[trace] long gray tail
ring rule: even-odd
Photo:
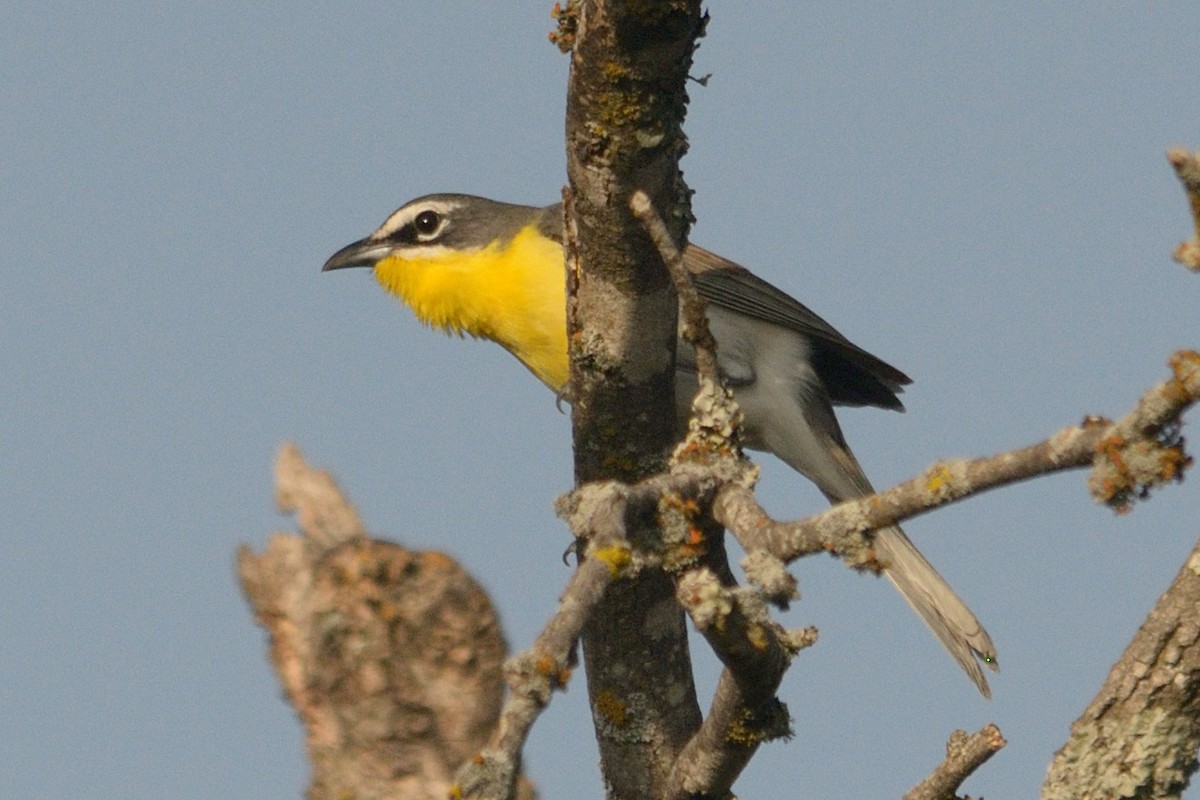
[[[990,690],[977,658],[994,671],[999,671],[995,648],[987,632],[972,612],[899,527],[894,526],[877,531],[874,535],[874,543],[878,559],[884,567],[884,573],[972,680],[985,697],[990,697]]]
[[[758,381],[733,393],[742,409],[752,435],[747,446],[770,450],[815,484],[832,503],[859,498],[875,492],[842,434],[840,426],[822,386],[802,382],[798,390],[791,385]],[[992,697],[977,658],[997,671],[996,650],[983,626],[902,531],[895,526],[875,531],[875,553],[886,575],[985,696]],[[774,365],[755,367],[765,375]],[[725,342],[721,331],[714,329],[719,342]]]
[[[893,526],[876,531],[873,538],[878,559],[892,583],[973,681],[985,697],[990,697],[990,690],[976,658],[998,672],[995,648],[989,636],[975,616],[899,527]],[[765,427],[762,445],[814,482],[833,503],[873,494],[873,489],[843,437],[830,404],[810,395],[805,402],[798,405],[799,414],[789,415],[781,412],[791,410],[782,404],[773,405],[773,425]]]

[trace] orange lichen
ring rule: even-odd
[[[538,654],[534,661],[533,666],[535,672],[549,680],[555,688],[564,688],[569,681],[572,671],[570,667],[562,665],[559,661],[548,654],[543,652]]]
[[[556,2],[551,9],[551,17],[556,20],[557,30],[548,33],[548,40],[564,53],[568,53],[573,49],[576,39],[578,28],[577,10],[575,0],[569,0],[565,7],[560,3]]]
[[[616,727],[623,727],[629,723],[628,705],[612,691],[605,689],[598,693],[594,702],[595,711],[609,723]]]

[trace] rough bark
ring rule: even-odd
[[[310,468],[295,448],[285,447],[276,466],[277,498],[281,511],[297,513],[301,535],[275,533],[262,555],[243,547],[237,557],[242,589],[270,638],[270,657],[288,698],[305,726],[312,777],[308,800],[446,798],[456,769],[482,746],[497,723],[503,693],[502,666],[506,648],[495,611],[481,587],[449,557],[435,552],[414,552],[392,543],[369,539],[357,515],[328,475]],[[530,788],[522,785],[523,796],[532,797]]]
[[[573,49],[568,94],[566,133],[571,194],[568,208],[568,311],[572,369],[571,394],[577,483],[609,479],[633,481],[661,470],[674,439],[673,357],[677,323],[675,295],[654,246],[628,210],[629,196],[639,188],[668,210],[674,238],[682,241],[691,212],[677,161],[687,147],[681,129],[686,105],[685,80],[703,23],[699,0],[673,0],[651,3],[586,0],[572,6]],[[646,570],[612,584],[585,628],[583,640],[589,695],[609,798],[662,796],[676,756],[700,724],[683,617],[670,579],[659,570]],[[642,529],[655,530],[652,517]]]
[[[1043,787],[1042,800],[1084,800],[1106,798],[1179,798],[1197,768],[1197,753],[1200,746],[1200,541],[1167,591],[1162,595],[1124,653],[1111,670],[1105,684],[1081,717],[1072,726],[1070,738],[1054,757]]]

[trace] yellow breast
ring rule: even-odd
[[[541,235],[532,225],[518,233],[507,245],[494,244],[485,248],[462,251],[441,247],[423,248],[408,256],[401,253],[384,258],[374,266],[375,277],[383,287],[409,305],[422,322],[450,333],[468,334],[498,342],[530,369],[539,379],[557,393],[566,385],[568,376],[565,312],[565,283],[562,245]]]

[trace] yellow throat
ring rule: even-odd
[[[383,287],[406,303],[423,323],[450,333],[466,334],[495,341],[517,357],[537,378],[557,393],[568,381],[563,250],[559,243],[540,234],[535,225],[529,225],[507,242],[495,242],[483,248],[458,250],[437,246],[417,249],[414,253],[389,255],[374,266],[374,276]]]

